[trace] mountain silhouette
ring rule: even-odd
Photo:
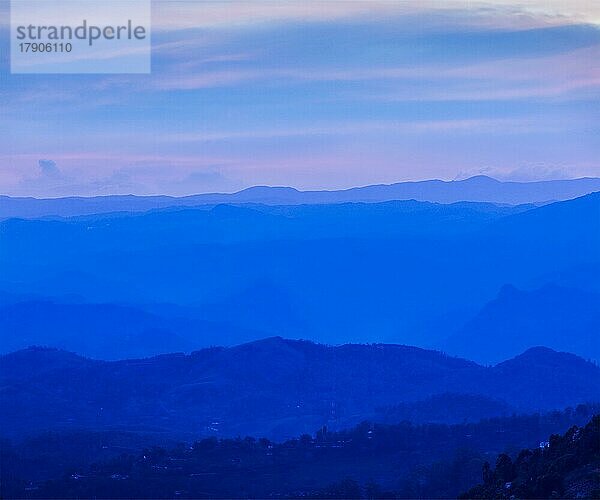
[[[558,350],[571,352],[600,362],[600,294],[552,285],[548,285],[532,291],[523,291],[507,284],[500,291],[497,297],[484,306],[478,314],[443,344],[443,349],[450,353],[485,363],[495,363],[513,356],[532,346],[545,345]]]
[[[177,310],[160,315],[130,306],[111,304],[63,303],[45,299],[38,299],[0,305],[0,331],[8,333],[0,338],[0,352],[6,353],[35,345],[49,346],[75,352],[85,356],[100,359],[119,359],[150,356],[170,352],[189,352],[208,345],[225,344],[234,344],[243,339],[249,340],[260,336],[260,332],[247,330],[224,323],[207,321],[189,314],[183,318]]]
[[[8,436],[50,429],[123,429],[158,432],[180,436],[216,432],[220,435],[249,434],[280,438],[313,431],[326,423],[331,429],[348,427],[374,414],[378,408],[405,403],[415,403],[439,394],[476,395],[508,404],[517,411],[536,411],[573,405],[585,401],[598,401],[600,394],[597,382],[600,368],[573,355],[558,353],[549,349],[534,349],[494,367],[486,368],[469,361],[409,346],[380,344],[366,345],[354,344],[331,346],[275,337],[228,348],[208,348],[187,355],[174,354],[142,359],[110,362],[87,359],[57,350],[31,348],[0,357],[0,397],[3,409],[0,424]]]
[[[512,204],[539,203],[571,199],[596,191],[600,191],[600,178],[589,178],[528,182],[505,182],[481,175],[466,179],[452,181],[430,180],[366,186],[334,191],[301,191],[288,187],[255,186],[233,194],[201,194],[182,197],[124,195],[43,199],[0,196],[0,219],[13,217],[32,218],[51,216],[69,216],[115,212],[137,212],[172,207],[244,203],[252,203],[272,205],[321,204],[352,202],[378,202],[394,200],[413,200],[446,203],[468,201]]]

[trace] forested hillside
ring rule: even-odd
[[[459,497],[465,499],[556,498],[584,498],[595,499],[600,498],[600,415],[595,415],[585,427],[574,426],[563,435],[552,434],[547,441],[543,441],[535,450],[524,449],[513,459],[507,454],[498,455],[493,470],[486,461],[483,468],[483,483],[474,487]]]

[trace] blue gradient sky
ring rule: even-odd
[[[212,191],[232,191],[256,184],[293,186],[299,188],[335,188],[429,178],[455,179],[483,173],[502,179],[526,180],[600,175],[600,9],[596,1],[534,1],[448,2],[154,2],[152,75],[9,75],[6,3],[2,4],[0,87],[0,193],[15,195],[52,196],[124,193],[178,195]]]

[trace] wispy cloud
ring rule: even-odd
[[[153,4],[155,27],[160,30],[188,29],[201,27],[207,28],[296,21],[323,22],[358,19],[387,19],[391,16],[405,16],[436,13],[449,14],[460,12],[460,23],[489,28],[519,27],[523,29],[543,26],[579,23],[600,23],[600,8],[597,2],[590,0],[492,0],[485,1],[447,0],[442,1],[424,0],[417,2],[406,0],[391,1],[369,0],[356,0],[349,2],[309,2],[298,0],[279,1],[273,0],[210,2],[155,0]]]
[[[453,178],[460,172],[478,173],[482,168],[501,175],[538,178],[572,174],[600,175],[597,153],[600,117],[595,104],[600,94],[600,35],[598,2],[557,0],[485,1],[346,1],[342,2],[270,1],[219,2],[155,0],[152,75],[2,75],[0,127],[4,139],[0,154],[0,191],[24,194],[62,193],[157,192],[183,193],[264,184],[284,184],[302,187],[335,187],[429,177]],[[43,175],[39,159],[53,160],[60,176]],[[0,70],[8,72],[7,59]]]
[[[302,127],[282,127],[258,130],[254,129],[241,130],[188,132],[161,135],[154,139],[162,142],[183,143],[190,142],[195,143],[243,140],[253,140],[319,136],[335,136],[382,133],[413,134],[425,134],[450,131],[456,132],[461,131],[485,133],[490,131],[517,134],[534,130],[540,132],[540,125],[536,120],[524,118],[516,119],[509,118],[501,119],[454,119],[450,118],[445,120],[397,121],[380,121],[344,122],[315,125],[309,125]],[[547,128],[558,129],[562,124],[548,124]]]
[[[429,64],[394,67],[326,68],[269,68],[206,70],[201,67],[181,73],[158,76],[148,83],[150,89],[164,91],[205,89],[268,81],[270,85],[310,82],[341,82],[386,81],[396,82],[415,81],[447,83],[441,91],[439,86],[424,85],[415,90],[412,86],[385,93],[369,93],[368,98],[396,100],[485,100],[494,99],[503,100],[529,98],[559,97],[582,90],[600,90],[600,44],[560,54],[535,58],[510,58],[481,63],[461,65]],[[351,97],[357,97],[357,93],[351,93]]]

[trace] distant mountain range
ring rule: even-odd
[[[97,215],[55,220],[7,220],[0,222],[0,288],[5,306],[19,302],[44,301],[50,321],[44,323],[44,315],[26,311],[27,307],[43,307],[32,303],[5,311],[2,323],[10,333],[1,345],[8,349],[25,347],[30,343],[59,346],[96,356],[117,359],[120,347],[133,356],[156,354],[162,344],[166,352],[183,349],[187,341],[190,349],[217,344],[235,344],[254,338],[277,335],[331,343],[384,341],[437,348],[497,295],[506,283],[527,291],[551,284],[598,293],[598,270],[600,266],[600,192],[575,199],[541,206],[500,207],[494,204],[465,202],[446,205],[413,201],[329,205],[275,206],[221,206],[198,209],[181,209],[140,214]],[[72,307],[72,319],[58,311],[62,302],[106,304],[99,308]],[[152,349],[139,351],[140,332],[153,331]],[[77,339],[76,329],[101,337],[103,327],[114,331],[103,338]],[[505,347],[510,356],[540,342],[531,343]],[[130,308],[121,325],[108,317],[122,318],[123,307]],[[530,315],[525,306],[512,311]],[[497,334],[489,337],[491,346],[497,342]],[[160,337],[169,332],[178,337]],[[564,326],[569,320],[565,307]],[[70,301],[60,297],[80,297]],[[573,326],[584,320],[573,319]],[[153,315],[147,319],[140,311]]]
[[[416,403],[438,395],[456,394],[460,406],[469,394],[499,401],[498,412],[505,413],[507,404],[515,411],[533,411],[557,408],[600,399],[600,368],[573,355],[538,347],[488,369],[469,361],[414,347],[381,344],[329,346],[275,337],[230,348],[209,348],[188,355],[174,354],[145,359],[111,362],[95,361],[62,351],[32,348],[0,357],[0,426],[6,436],[52,429],[108,429],[156,432],[171,435],[251,435],[281,438],[315,430],[326,423],[331,429],[347,427],[375,414],[377,409],[403,403]],[[422,415],[427,403],[418,409]]]
[[[114,212],[137,212],[175,207],[227,204],[255,204],[276,205],[325,204],[355,202],[379,202],[395,200],[411,200],[447,203],[465,201],[510,204],[544,203],[571,199],[600,190],[600,178],[589,178],[528,182],[502,182],[486,176],[477,176],[463,180],[453,181],[431,180],[367,186],[335,191],[301,191],[288,187],[277,187],[255,186],[233,194],[202,194],[182,197],[118,195],[85,198],[75,197],[47,199],[23,198],[0,196],[0,219],[13,217],[34,218],[53,216],[64,217]]]

